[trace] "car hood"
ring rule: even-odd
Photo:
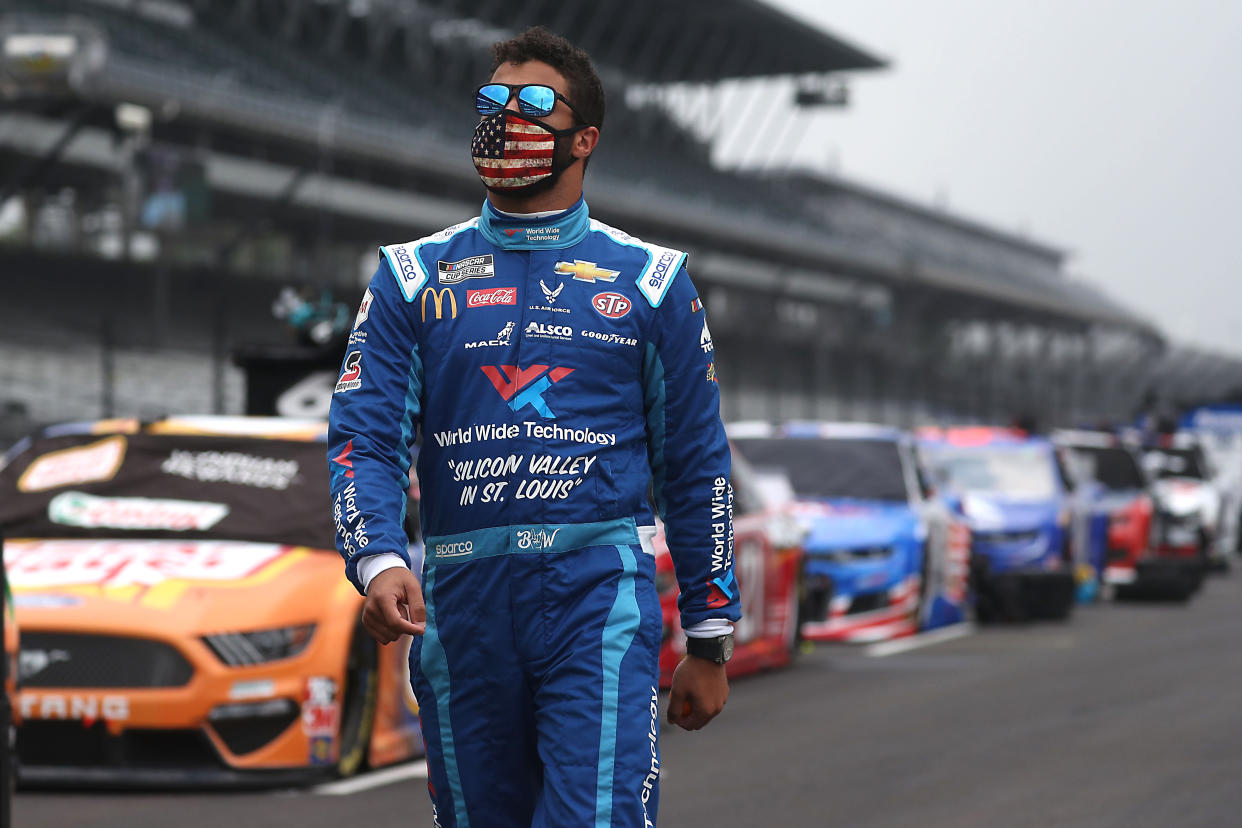
[[[971,492],[962,497],[962,509],[973,530],[983,532],[1010,531],[1024,531],[1039,528],[1056,522],[1061,505],[1058,499],[1019,499],[990,494]]]
[[[891,545],[901,537],[915,535],[918,525],[917,517],[909,505],[889,502],[835,499],[799,502],[795,512],[809,530],[805,543],[808,553],[818,549],[858,548]]]
[[[5,562],[20,626],[32,629],[84,630],[97,633],[194,634],[253,629],[312,621],[334,603],[335,591],[355,592],[342,575],[339,556],[328,551],[274,544],[216,541],[130,540],[73,540],[14,540],[5,543]]]

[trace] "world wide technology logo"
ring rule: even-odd
[[[518,411],[527,406],[531,407],[543,418],[556,418],[556,414],[550,409],[543,395],[551,386],[573,372],[572,368],[532,365],[524,369],[514,365],[503,365],[499,366],[481,366],[483,371],[497,391],[513,411]]]

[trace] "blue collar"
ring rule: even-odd
[[[569,247],[583,240],[590,230],[588,206],[581,196],[568,210],[547,217],[535,219],[519,219],[504,215],[495,209],[490,202],[485,201],[480,216],[478,227],[483,236],[490,242],[498,247],[509,250],[560,249]]]

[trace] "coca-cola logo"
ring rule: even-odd
[[[593,307],[602,315],[608,318],[617,319],[626,316],[632,307],[631,301],[621,294],[613,292],[604,292],[595,295],[592,301]]]
[[[515,287],[496,288],[475,290],[467,290],[467,308],[501,305],[517,305],[517,291]]]

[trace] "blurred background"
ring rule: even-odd
[[[1204,111],[1236,116],[1237,97],[1214,99],[1221,53],[1194,41],[1145,50],[1177,39],[1156,13],[1119,25],[1129,4],[1059,4],[1003,15],[978,3],[679,2],[578,3],[543,0],[8,0],[0,17],[0,448],[50,421],[189,413],[324,413],[348,326],[381,244],[416,238],[476,214],[483,196],[468,155],[472,88],[489,73],[489,44],[540,21],[590,51],[608,88],[608,121],[586,187],[593,215],[652,241],[685,249],[712,319],[726,419],[851,418],[900,425],[981,422],[1066,426],[1168,421],[1189,405],[1242,399],[1242,354],[1230,338],[1237,296],[1227,237],[1194,229],[1229,214],[1215,199],[1226,182]],[[1194,30],[1214,43],[1239,27],[1227,4],[1205,4]],[[836,8],[854,30],[847,37],[833,28]]]

